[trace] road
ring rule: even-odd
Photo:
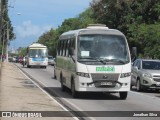
[[[66,92],[62,92],[60,88],[60,82],[53,78],[54,74],[54,66],[48,66],[47,69],[37,68],[31,68],[23,67],[21,64],[17,63],[16,65],[31,77],[37,82],[41,84],[41,86],[49,92],[58,101],[66,107],[71,110],[78,111],[128,111],[134,111],[137,115],[139,112],[137,111],[159,111],[160,113],[160,93],[152,91],[142,92],[138,92],[134,90],[130,91],[126,100],[120,100],[119,98],[119,94],[116,93],[114,94],[100,93],[102,94],[95,93],[93,94],[89,93],[85,94],[78,99],[73,99],[69,90]],[[138,119],[145,120],[152,120],[160,119],[157,117],[129,117],[119,117],[121,118],[113,117],[107,117],[107,119],[116,120],[116,119],[121,120],[140,120]],[[100,117],[98,116],[93,118],[93,113],[85,113],[90,116],[90,119],[106,120],[106,117]],[[124,114],[117,112],[113,112],[113,114]]]

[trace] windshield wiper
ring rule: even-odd
[[[115,62],[119,63],[124,64],[127,62],[119,59],[106,59],[102,58],[104,59],[100,58],[96,58],[88,57],[86,58],[79,58],[82,59],[86,59],[95,60],[104,64],[104,65],[108,63],[109,62]]]
[[[88,58],[79,58],[81,59],[85,59],[96,60],[98,62],[102,62],[100,63],[106,64],[106,62],[102,59],[90,57],[86,57]]]
[[[125,64],[127,62],[119,59],[103,59],[104,62],[117,62],[123,64]]]

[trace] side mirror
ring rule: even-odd
[[[136,66],[132,67],[136,70],[138,70],[138,67]]]

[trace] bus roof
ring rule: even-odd
[[[64,39],[73,38],[78,35],[82,35],[93,34],[102,34],[117,35],[123,35],[124,37],[124,34],[118,30],[116,29],[110,29],[107,27],[103,26],[99,26],[93,25],[95,26],[88,26],[87,28],[75,30],[70,30],[72,31],[64,32],[65,33],[61,34],[60,39]]]
[[[30,45],[29,48],[35,47],[46,48],[46,46],[42,44],[38,43],[34,43]]]

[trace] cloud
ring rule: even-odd
[[[34,36],[38,37],[39,36],[45,32],[49,31],[52,27],[51,25],[43,25],[39,26],[32,24],[33,23],[29,20],[30,21],[24,21],[21,26],[17,26],[16,29],[17,37],[19,38],[23,38],[21,39],[28,37]]]

